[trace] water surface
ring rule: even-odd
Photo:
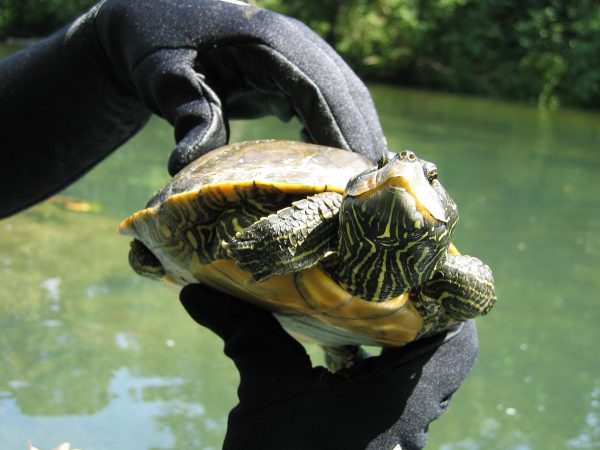
[[[375,86],[371,87],[391,149],[409,148],[438,165],[441,180],[459,205],[461,218],[454,240],[463,252],[477,256],[492,266],[500,299],[493,313],[479,321],[481,349],[480,361],[457,395],[448,413],[432,425],[429,448],[447,450],[512,449],[600,449],[599,293],[600,281],[600,114],[574,111],[543,113],[527,106],[477,99]],[[25,449],[28,441],[45,450],[66,440],[85,450],[138,448],[143,449],[220,448],[238,379],[232,364],[224,356],[218,339],[189,320],[174,295],[158,284],[135,275],[127,264],[128,239],[115,232],[119,221],[145,204],[150,195],[168,180],[166,163],[173,141],[171,129],[159,119],[153,119],[140,134],[59,196],[0,223],[0,441],[3,449]],[[285,126],[274,120],[233,123],[232,140],[267,138],[298,138],[299,126],[293,123]],[[90,212],[73,211],[71,198],[86,203]],[[319,352],[311,348],[311,355],[319,362]]]

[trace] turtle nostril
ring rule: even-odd
[[[411,161],[416,159],[416,156],[412,151],[408,150],[404,150],[399,154],[400,158],[401,159],[405,159]]]

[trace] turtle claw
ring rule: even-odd
[[[228,257],[234,259],[232,249],[231,251],[230,245],[227,241],[223,240],[222,242],[221,240],[221,246],[225,251]]]
[[[233,238],[228,242],[223,241],[221,245],[225,250],[228,256],[235,261],[240,268],[253,274],[254,278],[259,281],[275,274],[268,274],[265,270],[264,260],[260,257],[261,251],[256,240],[243,240],[243,234],[238,232],[235,238]]]

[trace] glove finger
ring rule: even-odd
[[[305,127],[312,142],[324,145],[329,145],[361,153],[375,161],[388,149],[374,105],[366,87],[334,50],[306,26],[294,20],[266,10],[255,10],[251,20],[236,20],[236,38],[228,45],[202,50],[199,54],[199,60],[203,67],[201,71],[209,76],[211,86],[215,86],[226,106],[228,117],[239,117],[246,108],[240,108],[240,92],[251,90],[272,94],[276,92],[285,94],[290,105]],[[272,105],[266,104],[263,114],[273,114]],[[236,10],[235,15],[243,13]],[[239,111],[235,109],[236,100]]]
[[[324,54],[319,55],[319,66],[309,66],[310,61],[292,61],[276,49],[262,45],[248,44],[239,53],[245,67],[258,67],[261,71],[249,71],[247,76],[253,78],[253,84],[259,89],[276,89],[287,94],[287,98],[295,113],[303,124],[311,142],[351,150],[362,154],[375,161],[387,148],[372,101],[369,96],[357,95],[361,90],[348,83],[345,72],[350,70],[347,66],[339,67],[338,62],[329,58]],[[311,59],[315,57],[315,53],[310,53]],[[262,74],[259,80],[257,74]],[[375,132],[369,126],[376,128]]]
[[[294,117],[295,113],[286,94],[279,91],[263,92],[256,90],[251,90],[243,93],[230,100],[227,105],[228,115],[229,119],[251,119],[263,117],[266,115],[271,115],[275,116],[283,122],[288,122]]]
[[[399,370],[403,370],[405,366],[420,358],[431,360],[429,364],[436,363],[439,367],[447,363],[448,370],[459,371],[464,379],[474,365],[477,358],[479,349],[476,329],[473,319],[462,324],[457,330],[420,339],[398,348],[384,348],[380,356],[364,359],[354,369],[353,375],[361,375],[377,373],[387,373]]]
[[[361,153],[375,161],[387,150],[387,144],[373,100],[367,87],[334,49],[322,39],[314,33],[303,23],[293,18],[287,17],[285,19],[302,34],[331,61],[331,63],[338,67],[340,76],[344,79],[354,107],[354,120],[360,122],[362,127],[357,129],[351,119],[342,115],[339,119],[341,128],[346,136],[349,143],[358,142],[350,148]]]
[[[241,378],[246,384],[261,383],[263,380],[292,375],[296,377],[308,376],[311,369],[311,362],[304,348],[283,329],[273,315],[248,303],[212,289],[204,285],[188,285],[180,292],[180,299],[187,312],[197,323],[208,328],[223,339],[225,343],[225,354],[233,360],[239,370]]]
[[[262,50],[263,78],[273,80],[283,92],[288,94],[298,116],[305,126],[312,141],[321,144],[334,146],[358,152],[375,161],[388,149],[373,102],[367,89],[351,69],[330,46],[305,25],[294,19],[265,11],[261,18],[260,29],[265,30],[263,38],[264,45],[257,45],[257,49]]]
[[[286,123],[296,114],[288,94],[279,86],[266,68],[261,53],[255,51],[256,45],[247,45],[239,43],[235,45],[222,46],[202,52],[196,64],[196,69],[205,75],[207,83],[216,91],[223,102],[223,107],[227,112],[227,119],[251,119],[273,115]]]
[[[220,99],[204,81],[203,76],[193,69],[196,51],[185,49],[170,49],[155,52],[144,59],[134,70],[134,77],[140,90],[139,95],[147,106],[153,111],[166,119],[174,126],[177,145],[170,157],[168,167],[170,174],[173,175],[195,159],[213,149],[226,144],[228,137],[227,125],[223,117]]]

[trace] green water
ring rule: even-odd
[[[479,320],[481,355],[477,367],[457,395],[448,413],[431,427],[429,448],[445,450],[505,449],[600,449],[599,297],[600,275],[600,114],[567,111],[543,114],[532,108],[511,104],[376,86],[372,88],[391,149],[409,148],[439,165],[440,178],[460,207],[461,219],[454,240],[463,252],[479,256],[493,268],[500,302],[490,316]],[[91,212],[74,212],[65,207],[64,199],[47,202],[0,223],[0,448],[24,449],[30,439],[40,449],[49,449],[66,440],[83,449],[219,449],[224,435],[228,410],[235,404],[237,376],[232,364],[222,354],[219,340],[190,321],[169,290],[133,274],[127,263],[128,239],[116,234],[117,222],[145,204],[146,199],[168,179],[165,168],[172,141],[170,128],[157,118],[129,143],[61,195],[91,203]],[[263,138],[297,138],[298,125],[267,121],[234,123],[232,140]]]

